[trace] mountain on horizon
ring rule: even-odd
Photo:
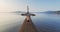
[[[53,13],[60,14],[60,10],[56,11],[47,11],[44,13]]]

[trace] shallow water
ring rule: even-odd
[[[56,14],[50,14],[40,13],[36,13],[36,16],[31,16],[31,18],[36,27],[39,32],[41,31],[42,32],[60,32],[60,15]],[[20,28],[24,21],[25,17],[26,16],[21,16],[21,15],[14,13],[0,13],[0,32],[18,32]]]

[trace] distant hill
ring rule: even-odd
[[[21,13],[21,11],[16,11],[16,13]]]
[[[18,11],[14,11],[11,13],[24,13],[26,12]]]
[[[60,14],[60,11],[55,11],[54,13]]]
[[[47,11],[44,13],[51,13],[60,14],[60,10],[58,11]]]

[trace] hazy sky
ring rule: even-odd
[[[57,11],[55,10],[60,10],[60,0],[29,0],[29,5],[30,11],[43,11],[52,10]],[[28,0],[0,0],[0,12],[11,11],[18,11],[16,10],[22,11],[26,11],[26,9],[27,3],[26,5],[27,1]]]

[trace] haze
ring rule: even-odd
[[[50,10],[55,11],[60,10],[60,0],[29,0],[29,5],[30,11],[39,11],[37,12],[42,11],[46,11]],[[26,11],[27,1],[28,0],[0,0],[0,12],[5,12],[18,11]]]

